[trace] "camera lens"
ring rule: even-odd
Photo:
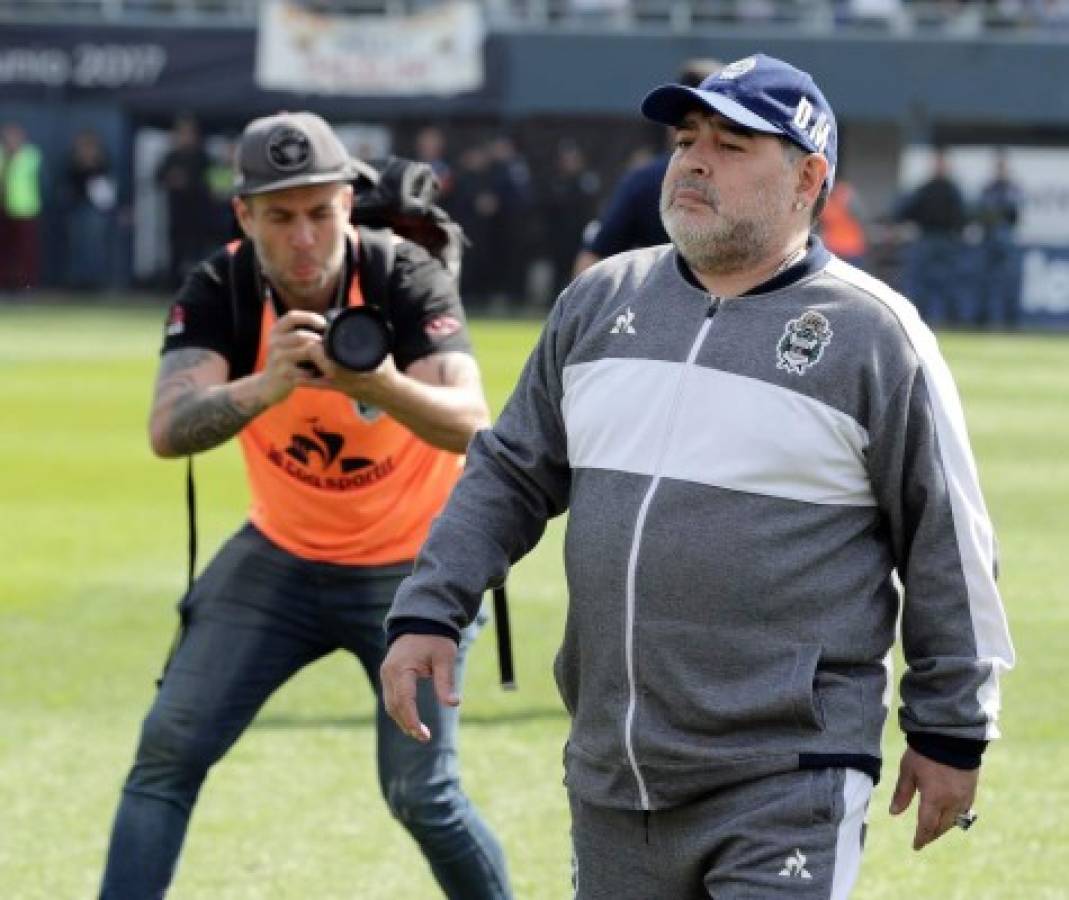
[[[362,372],[372,371],[380,366],[392,348],[392,335],[390,326],[384,315],[375,307],[361,306],[332,311],[327,317],[328,323],[323,339],[326,353],[332,360],[349,369]]]

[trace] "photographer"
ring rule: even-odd
[[[145,723],[116,817],[100,896],[111,898],[160,897],[171,881],[194,803],[209,769],[233,745],[271,694],[302,667],[340,648],[361,662],[377,696],[379,782],[392,811],[416,839],[446,897],[470,899],[510,897],[502,848],[460,789],[456,757],[457,710],[439,706],[430,687],[420,694],[421,714],[437,724],[430,747],[408,742],[384,712],[378,671],[385,654],[383,620],[398,586],[460,473],[461,456],[474,432],[488,424],[488,411],[453,280],[442,265],[417,245],[395,239],[385,297],[371,296],[365,267],[371,243],[350,225],[355,165],[327,122],[309,113],[287,113],[251,121],[238,146],[234,210],[245,236],[203,262],[187,279],[169,313],[150,420],[151,447],[161,457],[181,457],[209,450],[238,435],[252,495],[248,522],[226,543],[179,605],[183,628]],[[363,373],[342,367],[324,350],[323,332],[336,309],[377,306],[389,325],[390,352],[377,367]],[[462,643],[465,650],[477,629],[468,629]]]

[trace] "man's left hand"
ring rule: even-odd
[[[890,813],[897,816],[909,807],[916,792],[920,795],[917,824],[912,848],[919,851],[955,826],[956,816],[970,811],[976,794],[980,770],[963,770],[941,764],[907,747],[901,761],[899,775],[890,806]]]
[[[395,384],[401,377],[391,354],[387,356],[377,369],[365,372],[358,372],[339,365],[326,355],[324,348],[320,345],[312,349],[310,353],[312,360],[324,376],[318,383],[309,386],[329,388],[344,393],[354,400],[373,406],[382,406],[388,403],[389,398],[396,390]]]

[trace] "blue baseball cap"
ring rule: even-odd
[[[779,59],[761,53],[728,64],[693,88],[678,84],[663,85],[650,92],[642,102],[641,111],[649,119],[670,126],[677,126],[688,112],[700,107],[715,112],[745,128],[764,133],[781,135],[809,152],[823,154],[829,163],[828,188],[832,185],[837,159],[837,127],[832,109],[810,75]]]

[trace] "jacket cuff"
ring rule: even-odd
[[[973,770],[979,768],[982,755],[988,743],[984,740],[955,737],[941,734],[922,732],[906,732],[906,743],[918,753],[936,762],[961,770]]]
[[[391,621],[387,628],[387,646],[389,646],[400,636],[406,634],[434,635],[438,636],[449,637],[459,645],[460,635],[456,629],[446,624],[433,620],[416,617],[400,617]]]

